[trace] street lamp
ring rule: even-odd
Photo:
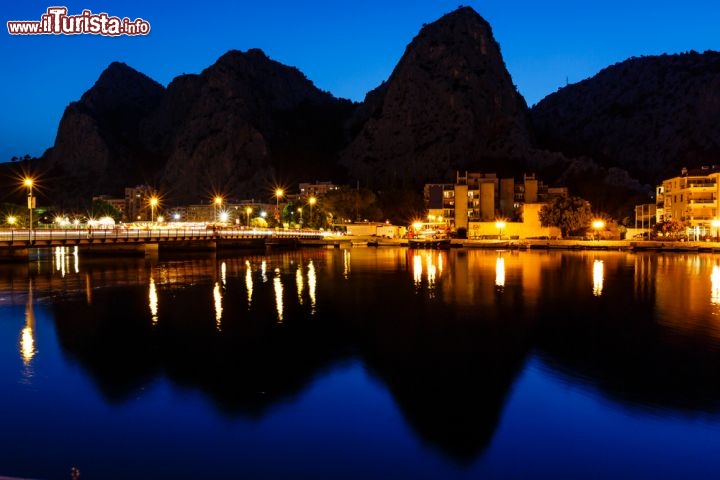
[[[506,222],[502,220],[497,220],[499,221],[496,221],[495,225],[499,232],[498,238],[501,239],[502,237],[502,233],[506,226]]]
[[[29,177],[25,177],[23,183],[28,189],[28,197],[27,202],[29,213],[29,231],[30,239],[32,239],[33,221],[32,216],[33,210],[35,207],[35,197],[33,197],[32,189],[34,183],[33,179]]]
[[[605,228],[605,222],[602,220],[597,219],[599,220],[594,220],[592,223],[592,227],[595,231],[595,235],[597,240],[599,241],[599,231]]]
[[[308,199],[308,201],[310,208],[310,216],[309,225],[312,225],[313,219],[313,207],[317,201],[316,197],[312,196]]]
[[[223,201],[222,197],[218,196],[217,195],[214,199],[214,221],[217,222],[218,220],[218,210],[221,206],[223,202]]]
[[[149,202],[151,209],[151,223],[154,223],[154,215],[155,209],[157,206],[159,202],[159,200],[156,196],[152,196],[149,201]]]
[[[302,224],[303,222],[302,211],[302,207],[299,207],[297,210],[299,214],[299,223]]]
[[[252,212],[252,207],[247,207],[246,209],[247,221],[247,225],[249,228],[250,224],[250,216]]]
[[[278,219],[279,222],[281,218],[279,208],[279,199],[283,196],[284,192],[283,189],[279,188],[275,190],[276,202],[276,215]]]

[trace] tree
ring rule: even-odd
[[[94,218],[109,217],[113,218],[115,221],[119,221],[121,216],[121,212],[116,209],[113,205],[106,201],[101,199],[96,199],[92,201],[90,212],[90,216]]]
[[[579,197],[558,197],[542,207],[539,212],[539,219],[543,227],[556,227],[560,228],[563,238],[569,235],[580,235],[584,234],[590,224],[592,217],[591,207],[589,202]]]
[[[677,238],[685,230],[686,226],[685,224],[677,220],[672,219],[657,225],[657,230],[661,232],[665,236],[672,238]]]

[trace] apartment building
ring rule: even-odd
[[[683,168],[679,176],[664,180],[656,190],[656,213],[658,222],[664,222],[675,220],[684,224],[693,232],[700,235],[706,235],[712,227],[712,222],[720,216],[718,210],[718,199],[720,195],[720,167],[714,166],[695,169]]]
[[[567,189],[563,187],[550,188],[533,175],[524,175],[522,181],[518,182],[513,178],[500,178],[494,173],[479,173],[457,172],[455,182],[426,184],[424,188],[424,202],[429,215],[437,218],[441,217],[454,228],[468,228],[469,222],[487,222],[502,218],[508,220],[520,220],[523,205],[531,203],[543,203],[556,196],[567,196]]]

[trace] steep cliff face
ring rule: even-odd
[[[141,73],[122,63],[116,62],[108,66],[91,89],[84,94],[79,101],[71,103],[66,109],[60,122],[54,146],[44,156],[48,168],[52,169],[54,176],[60,179],[64,186],[55,193],[58,202],[69,207],[79,206],[82,200],[89,199],[93,194],[116,191],[131,183],[141,180],[150,181],[161,167],[162,161],[143,146],[139,125],[146,116],[158,106],[164,94],[164,87]]]
[[[703,54],[692,52],[683,54],[633,58],[606,68],[590,79],[563,88],[539,102],[530,112],[538,140],[543,147],[573,155],[586,155],[604,166],[624,168],[635,178],[653,185],[667,177],[677,175],[683,166],[690,167],[717,164],[720,158],[720,53],[708,51]]]
[[[463,7],[424,27],[410,44],[387,82],[368,95],[360,113],[366,120],[343,155],[342,162],[349,168],[351,175],[370,185],[418,185],[424,182],[453,177],[456,169],[511,171],[522,168],[522,159],[531,143],[527,125],[527,105],[513,84],[489,24],[470,7]]]
[[[337,143],[342,141],[342,121],[350,112],[353,105],[318,89],[296,69],[271,60],[257,49],[246,52],[230,51],[199,75],[187,75],[176,79],[169,85],[164,100],[153,116],[146,121],[143,128],[151,148],[159,150],[168,159],[161,180],[171,198],[180,203],[207,198],[215,192],[238,196],[267,193],[271,178],[290,177],[333,169],[337,162]]]

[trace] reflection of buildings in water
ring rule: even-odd
[[[522,296],[522,301],[525,306],[531,307],[536,304],[541,295],[543,271],[558,268],[561,262],[561,255],[556,252],[523,252],[515,250],[500,251],[480,249],[468,249],[445,258],[449,263],[442,287],[443,300],[462,306],[471,307],[496,304],[498,297],[498,287],[505,294],[508,288],[518,288]]]
[[[671,255],[657,255],[652,257],[657,266],[653,280],[657,291],[656,302],[658,322],[676,329],[703,335],[709,335],[720,339],[720,292],[718,282],[720,275],[716,258],[713,254],[673,254]]]
[[[351,272],[351,255],[350,250],[346,249],[343,249],[343,276],[347,279],[349,276]]]
[[[715,305],[720,304],[720,265],[715,264],[712,268],[711,279],[711,303]]]
[[[593,261],[593,295],[598,296],[602,295],[603,288],[604,274],[604,265],[603,260],[597,259]]]

